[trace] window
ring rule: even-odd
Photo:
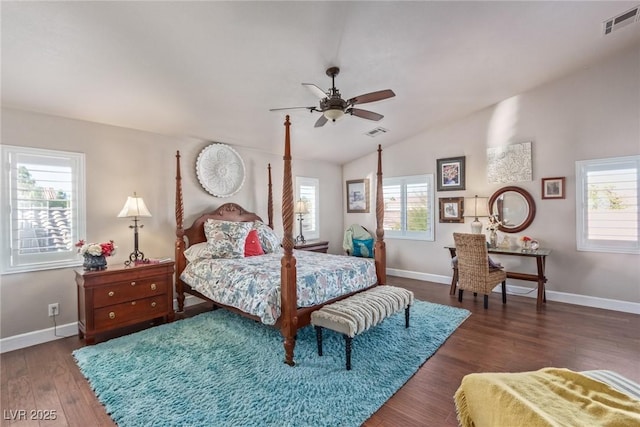
[[[391,238],[401,238],[434,241],[434,174],[412,176],[387,178],[383,178],[384,206],[384,225],[385,235]]]
[[[2,157],[2,175],[0,225],[2,229],[0,252],[1,268],[2,274],[51,269],[78,265],[79,261],[74,245],[85,233],[84,154],[13,146],[1,145],[0,150]]]
[[[320,239],[319,226],[319,182],[318,178],[299,177],[295,177],[295,202],[301,200],[305,203],[308,213],[303,215],[303,223],[302,221],[303,234],[306,240]],[[298,214],[295,215],[296,224],[295,228],[299,231]]]
[[[582,251],[625,253],[640,254],[639,234],[640,216],[638,207],[640,172],[640,155],[616,158],[581,161],[576,162],[576,199],[577,231],[577,250]]]

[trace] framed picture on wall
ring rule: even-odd
[[[454,197],[452,198],[439,198],[439,223],[464,223],[464,197]]]
[[[465,190],[465,156],[448,158],[441,159],[437,159],[437,191],[444,191]]]
[[[556,177],[554,178],[542,178],[542,199],[565,199],[565,177]]]
[[[369,213],[369,179],[359,179],[357,180],[350,180],[346,182],[347,204],[347,213]]]

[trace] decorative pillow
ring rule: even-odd
[[[373,239],[366,239],[362,240],[358,239],[353,239],[353,256],[370,258],[373,257]]]
[[[282,251],[281,244],[281,238],[267,225],[259,221],[254,221],[253,228],[257,230],[261,246],[265,254],[272,253],[279,253]]]
[[[256,256],[264,254],[259,238],[257,230],[253,229],[248,233],[245,243],[245,248],[244,253],[245,257]]]
[[[208,249],[212,254],[212,258],[240,258],[244,257],[245,244],[247,236],[252,226],[252,222],[238,222],[209,219],[205,222],[204,228]]]
[[[193,262],[198,259],[202,259],[213,258],[211,253],[208,249],[207,241],[201,243],[195,244],[191,246],[184,251],[184,255],[188,262]]]

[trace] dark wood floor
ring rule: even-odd
[[[473,313],[424,366],[375,414],[366,422],[365,426],[457,426],[452,397],[463,376],[471,372],[536,370],[543,367],[563,367],[575,370],[606,369],[613,370],[640,383],[640,316],[553,302],[548,302],[542,313],[536,313],[534,299],[509,295],[507,306],[502,306],[499,293],[490,297],[488,310],[482,309],[482,299],[467,295],[462,304],[448,294],[449,286],[408,279],[389,277],[389,283],[413,290],[418,299],[467,308]],[[10,411],[33,410],[55,411],[56,421],[41,421],[40,425],[99,426],[114,426],[71,358],[71,351],[82,346],[83,342],[75,336],[1,355],[1,391],[2,425],[10,425]],[[186,315],[191,316],[208,308],[204,304],[189,309]],[[38,421],[19,421],[18,426],[38,425]]]

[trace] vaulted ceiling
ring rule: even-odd
[[[1,2],[2,31],[2,106],[178,136],[187,136],[282,154],[283,122],[286,113],[291,115],[294,157],[343,163],[373,152],[377,143],[387,146],[593,64],[621,50],[640,45],[640,22],[603,37],[602,22],[637,5],[638,1],[570,2],[367,2],[206,2]],[[300,83],[313,83],[325,90],[332,85],[324,70],[331,66],[341,67],[335,84],[345,98],[389,87],[397,96],[360,107],[386,116],[379,122],[348,116],[319,128],[313,128],[320,113],[301,110],[270,112],[270,108],[317,105],[319,99]],[[374,138],[364,135],[379,125],[389,131]]]

